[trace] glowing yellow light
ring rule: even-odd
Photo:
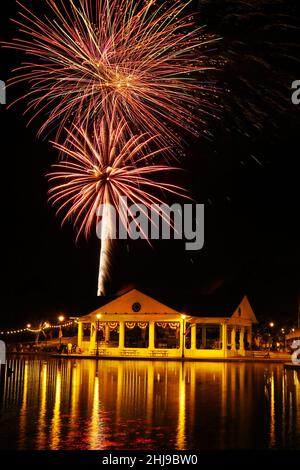
[[[98,313],[97,315],[96,313],[96,318],[99,320],[100,319],[102,315]]]
[[[270,322],[269,325],[270,327],[274,327],[275,324],[272,322]]]
[[[58,318],[59,321],[62,322],[63,322],[65,318],[64,317],[63,315],[60,315]]]
[[[27,324],[27,328],[31,328],[31,324]]]
[[[45,322],[44,327],[45,328],[49,328],[50,326],[51,325],[47,322]]]
[[[184,321],[186,319],[186,315],[184,314],[182,314],[181,317]]]

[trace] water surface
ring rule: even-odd
[[[300,374],[292,370],[285,371],[282,364],[190,362],[184,363],[155,361],[81,360],[17,358],[8,362],[14,373],[2,381],[0,389],[0,449],[138,449],[239,449],[287,448],[300,449]]]

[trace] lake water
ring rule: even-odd
[[[241,363],[135,361],[42,359],[26,357],[8,360],[13,373],[10,377],[2,377],[0,389],[0,449],[92,449],[106,450],[117,449],[140,449],[144,450],[167,449],[246,449],[283,448],[300,449],[300,373],[292,370],[285,371],[281,364]]]

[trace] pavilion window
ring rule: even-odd
[[[236,349],[240,349],[240,329],[236,329]]]
[[[99,322],[97,332],[97,339],[100,343],[100,346],[103,346],[111,348],[118,347],[119,345],[119,322],[114,322],[110,321],[112,322]]]
[[[180,345],[180,322],[156,322],[155,325],[155,348],[162,349],[179,349]]]
[[[249,329],[247,328],[245,329],[244,342],[244,349],[247,350],[251,350],[251,345],[252,347],[251,343],[247,340],[249,340],[249,336],[248,335],[249,333]]]
[[[197,324],[196,327],[196,349],[222,349],[221,330],[221,325]]]
[[[235,349],[232,346],[231,342],[232,338],[232,328],[233,327],[229,326],[227,328],[227,349],[230,350]]]
[[[109,330],[110,334],[109,341],[109,347],[116,347],[116,349],[119,345],[119,330],[120,330],[119,326],[120,326],[119,322],[109,322]]]
[[[125,322],[125,348],[148,348],[149,344],[149,322]]]
[[[82,333],[83,339],[84,341],[85,339],[85,341],[90,339],[91,325],[90,323],[83,323]]]

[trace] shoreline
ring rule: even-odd
[[[149,361],[190,362],[211,362],[234,363],[275,363],[282,364],[289,368],[300,366],[292,363],[288,363],[286,358],[257,358],[253,357],[217,358],[190,358],[186,357],[182,358],[162,357],[154,357],[118,356],[104,356],[86,355],[70,354],[72,355],[62,354],[57,354],[42,352],[43,353],[29,352],[16,352],[12,353],[7,353],[7,357],[18,356],[18,357],[23,356],[29,357],[36,356],[41,356],[44,358],[67,359],[94,360],[120,360],[124,361],[128,360]]]

